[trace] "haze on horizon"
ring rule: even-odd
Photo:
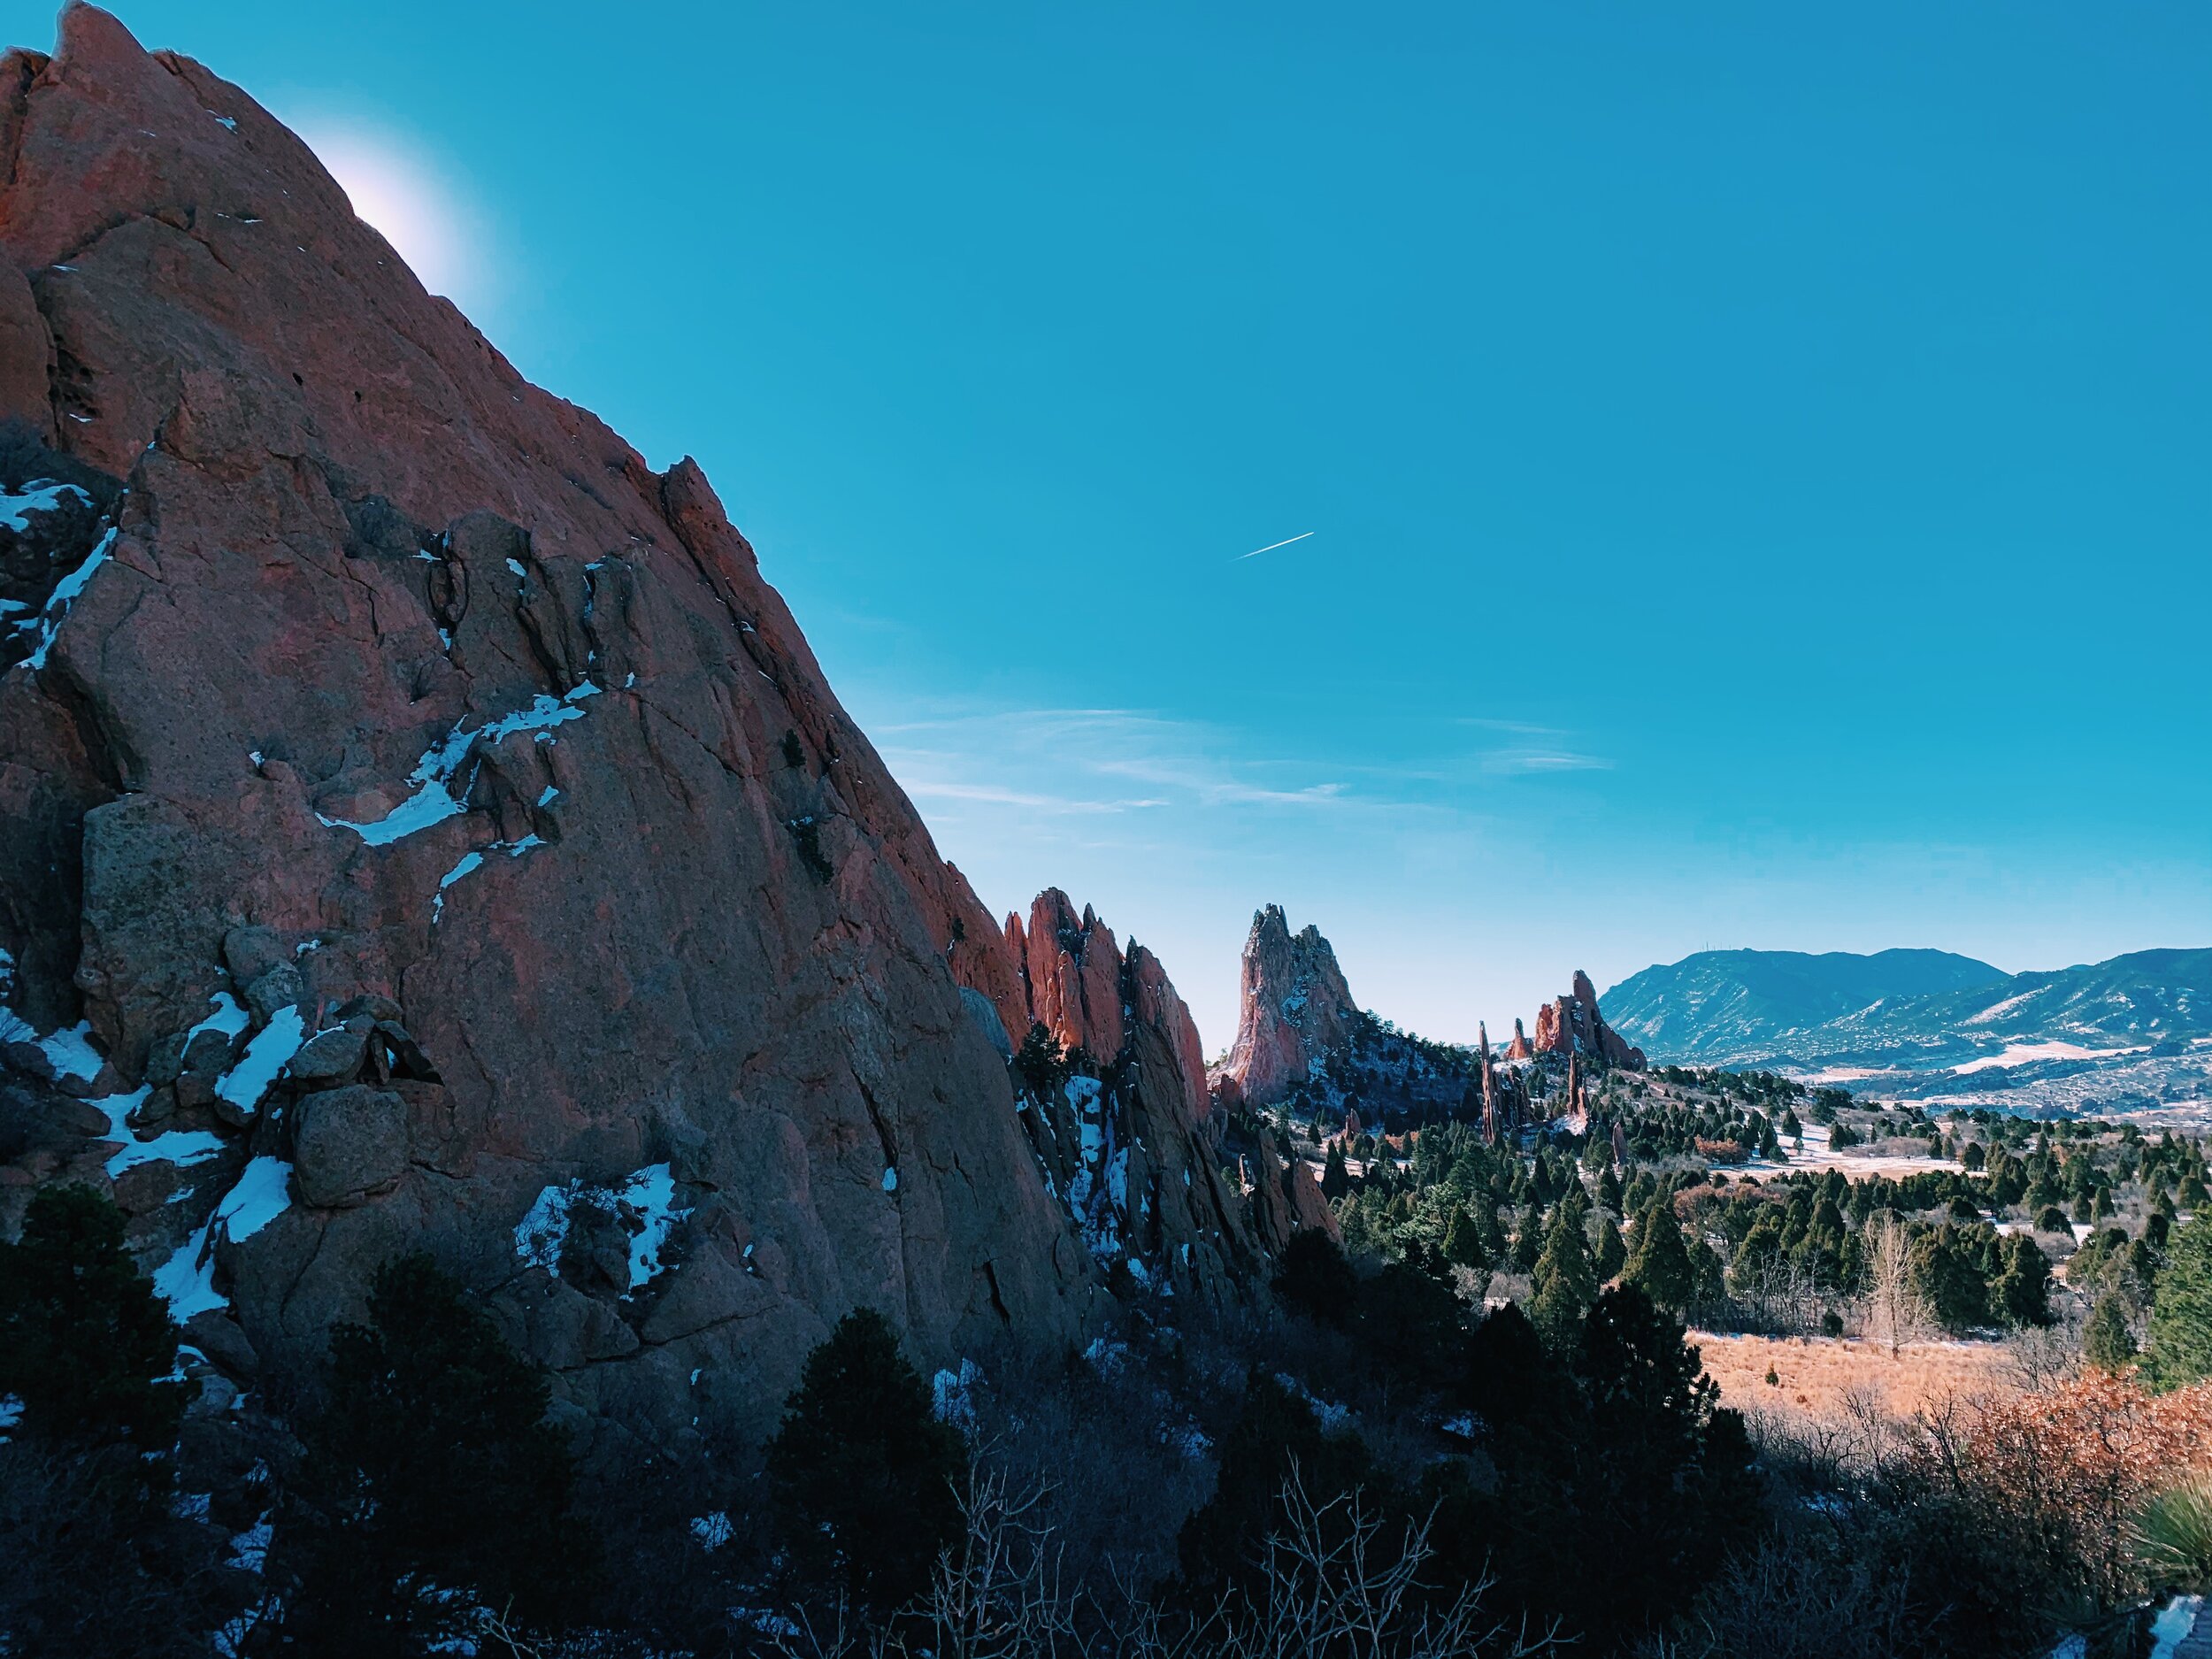
[[[2200,88],[2212,18],[2193,7],[1863,8],[1829,19],[1759,7],[1405,8],[1386,26],[1323,6],[909,9],[392,4],[369,11],[153,0],[117,9],[142,41],[198,57],[311,137],[380,228],[533,379],[600,414],[657,464],[697,455],[857,718],[988,904],[1002,912],[1053,883],[1160,953],[1214,1050],[1233,1034],[1237,949],[1259,903],[1322,926],[1363,1004],[1442,1039],[1510,1023],[1586,967],[1601,987],[1703,947],[1956,949],[2015,971],[2212,940],[2212,706],[2205,687],[2212,227],[2200,203],[2212,120]],[[51,8],[6,3],[11,42],[50,43]]]

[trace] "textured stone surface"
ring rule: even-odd
[[[1311,923],[1294,937],[1280,906],[1270,905],[1256,912],[1241,957],[1239,1031],[1217,1079],[1227,1079],[1240,1098],[1259,1106],[1273,1105],[1309,1076],[1311,1067],[1344,1046],[1356,1007],[1330,945]]]
[[[1571,994],[1555,999],[1539,1009],[1532,1048],[1538,1052],[1590,1056],[1606,1064],[1640,1070],[1645,1065],[1645,1055],[1609,1028],[1602,1019],[1594,986],[1584,972],[1575,972]],[[1517,1020],[1517,1043],[1520,1042],[1520,1025]]]
[[[397,1095],[357,1084],[313,1094],[296,1107],[294,1130],[294,1174],[301,1202],[312,1207],[331,1208],[359,1203],[370,1195],[391,1189],[407,1171],[406,1105]]]
[[[106,518],[52,562],[86,572],[39,664],[0,672],[0,942],[19,966],[9,1004],[43,1033],[84,1020],[125,1084],[177,1064],[178,1130],[216,1133],[208,1102],[234,1041],[211,1031],[180,1056],[174,1039],[273,972],[312,1035],[356,999],[405,1035],[368,1044],[406,1110],[398,1169],[381,1104],[358,1169],[316,1146],[342,1090],[299,1099],[280,1080],[252,1124],[253,1148],[300,1159],[302,1200],[213,1256],[243,1341],[264,1357],[316,1353],[387,1255],[426,1248],[475,1286],[557,1378],[565,1409],[607,1415],[674,1444],[691,1432],[694,1373],[756,1428],[768,1425],[805,1352],[851,1306],[882,1308],[930,1364],[1013,1329],[1041,1342],[1074,1339],[1103,1281],[1025,1142],[1005,1066],[959,987],[986,997],[1017,1040],[1037,1004],[1090,1041],[1125,1048],[1110,951],[1014,953],[828,688],[805,641],[695,464],[657,473],[599,421],[526,382],[447,301],[430,297],[301,144],[246,96],[183,57],[146,54],[111,16],[73,7],[53,57],[16,52],[0,70],[0,353],[6,484],[67,472],[101,486]],[[675,1186],[670,1268],[626,1295],[588,1295],[518,1256],[514,1231],[547,1188],[627,1181],[664,1164]],[[1162,1247],[1195,1240],[1194,1275],[1247,1273],[1253,1228],[1233,1194],[1210,1192],[1194,1041],[1161,978],[1135,1048],[1161,1179],[1202,1193]],[[208,1183],[133,1225],[150,1261],[179,1244],[223,1195]],[[34,1179],[103,1169],[98,1146],[40,1144]],[[318,1207],[374,1173],[395,1184],[347,1209]],[[238,1043],[264,1039],[281,1008],[265,995]]]
[[[1022,1125],[1087,1255],[1110,1271],[1125,1263],[1140,1287],[1165,1287],[1219,1304],[1244,1299],[1268,1271],[1267,1259],[1302,1225],[1338,1230],[1309,1169],[1294,1161],[1286,1166],[1263,1139],[1249,1183],[1236,1178],[1223,1148],[1225,1125],[1213,1110],[1196,1025],[1156,956],[1133,941],[1124,952],[1110,928],[1087,906],[1079,913],[1065,893],[1050,888],[1035,898],[1026,922],[1010,915],[1002,933],[1019,990],[1018,1030],[1041,1025],[1092,1078],[1024,1101]]]

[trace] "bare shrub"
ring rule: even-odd
[[[1486,1574],[1447,1597],[1425,1575],[1434,1555],[1428,1519],[1394,1528],[1355,1493],[1317,1502],[1308,1495],[1294,1467],[1280,1492],[1284,1524],[1263,1543],[1250,1588],[1233,1589],[1196,1612],[1166,1607],[1132,1590],[1111,1608],[1065,1583],[1054,1531],[1040,1520],[1045,1494],[1035,1487],[1013,1492],[997,1475],[975,1476],[964,1500],[965,1535],[941,1558],[931,1593],[893,1621],[864,1627],[841,1604],[817,1621],[802,1615],[769,1632],[773,1649],[791,1659],[1532,1659],[1559,1649],[1555,1628],[1533,1633],[1485,1611],[1494,1580]]]
[[[1893,1213],[1870,1217],[1864,1230],[1864,1248],[1868,1290],[1864,1324],[1870,1338],[1886,1346],[1894,1359],[1904,1344],[1924,1339],[1934,1333],[1934,1320],[1912,1277],[1909,1233],[1904,1223]]]

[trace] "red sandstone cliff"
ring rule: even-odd
[[[764,1427],[809,1348],[854,1304],[882,1308],[932,1361],[1013,1328],[1041,1340],[1072,1336],[1106,1279],[1025,1132],[999,1045],[1039,1018],[1136,1076],[1124,1106],[1148,1164],[1140,1247],[1194,1289],[1230,1296],[1286,1229],[1224,1189],[1210,1157],[1195,1032],[1156,961],[1044,902],[1012,950],[830,690],[799,629],[691,461],[658,474],[596,419],[526,382],[448,302],[429,296],[300,142],[250,98],[186,58],[143,52],[114,18],[81,6],[64,13],[58,50],[0,61],[0,596],[12,601],[0,672],[0,1036],[12,1064],[0,1109],[25,1124],[27,1149],[0,1174],[0,1228],[12,1228],[29,1182],[85,1178],[114,1191],[163,1289],[211,1354],[249,1371],[258,1350],[315,1351],[386,1256],[426,1248],[486,1294],[518,1343],[556,1371],[565,1402],[681,1445],[706,1405]]]

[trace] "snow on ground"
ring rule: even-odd
[[[128,1118],[147,1098],[151,1090],[145,1086],[127,1094],[109,1095],[87,1102],[98,1108],[109,1118],[109,1127],[102,1138],[119,1143],[119,1150],[109,1157],[105,1168],[111,1179],[142,1164],[166,1161],[185,1168],[220,1154],[226,1144],[220,1137],[209,1131],[167,1130],[150,1141],[140,1141],[128,1125]]]
[[[288,1004],[274,1011],[265,1027],[250,1041],[242,1057],[216,1085],[215,1094],[250,1116],[257,1110],[260,1101],[284,1065],[289,1062],[305,1040],[304,1020],[296,1006]]]
[[[186,1045],[188,1049],[192,1039],[207,1031],[215,1031],[232,1038],[245,1033],[250,1023],[250,1016],[228,993],[218,991],[210,997],[216,1010],[190,1028],[186,1036]]]
[[[213,1217],[180,1245],[153,1274],[154,1290],[168,1303],[171,1319],[180,1325],[199,1313],[227,1308],[228,1300],[214,1289],[212,1239],[215,1224]]]
[[[2202,1608],[2203,1597],[2197,1595],[2182,1595],[2172,1598],[2155,1617],[2150,1629],[2154,1642],[2148,1659],[2175,1659],[2182,1642],[2191,1635]]]
[[[265,1155],[251,1160],[229,1194],[218,1207],[213,1217],[231,1241],[241,1241],[259,1231],[290,1204],[288,1187],[292,1167],[289,1162]]]
[[[629,1269],[629,1288],[634,1292],[646,1285],[664,1269],[660,1255],[675,1222],[691,1212],[674,1209],[674,1183],[670,1164],[659,1163],[638,1172],[621,1190],[621,1196],[635,1207],[644,1225],[632,1239]]]
[[[169,1305],[171,1320],[180,1325],[197,1314],[227,1307],[227,1298],[214,1288],[215,1244],[219,1238],[235,1243],[253,1235],[289,1206],[290,1164],[273,1157],[253,1158],[205,1224],[185,1240],[153,1274],[155,1290]]]
[[[1836,1168],[1850,1179],[1897,1179],[1909,1174],[1931,1171],[1954,1171],[1962,1167],[1953,1159],[1916,1155],[1886,1153],[1864,1146],[1837,1150],[1830,1145],[1831,1131],[1823,1125],[1806,1124],[1803,1130],[1801,1150],[1796,1141],[1786,1139],[1783,1143],[1787,1157],[1784,1162],[1755,1157],[1740,1165],[1725,1166],[1732,1171],[1764,1176],[1795,1170],[1819,1172]]]
[[[2005,1068],[2039,1061],[2106,1058],[2147,1051],[2147,1048],[2094,1049],[2061,1041],[2050,1041],[2009,1044],[1998,1054],[1985,1056],[1949,1068],[1954,1075],[1968,1075],[1995,1068]]]

